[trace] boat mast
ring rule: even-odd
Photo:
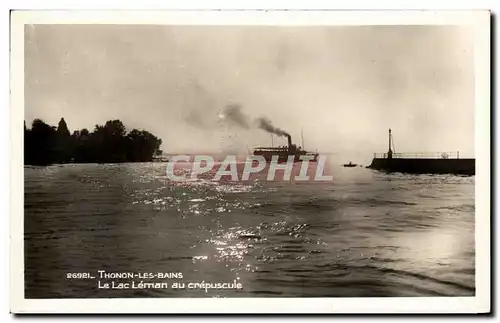
[[[303,130],[301,127],[301,133],[302,145],[302,149],[305,150],[304,139],[303,134]]]

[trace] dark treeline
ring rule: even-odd
[[[127,133],[126,128],[120,120],[107,121],[104,126],[96,125],[94,131],[90,132],[86,129],[76,130],[71,134],[64,119],[62,117],[57,128],[49,125],[39,119],[34,119],[30,130],[24,124],[24,164],[29,165],[44,165],[62,163],[109,163],[132,162],[147,162],[152,161],[154,157],[163,152],[159,149],[162,140],[147,131],[134,129]]]

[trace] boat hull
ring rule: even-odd
[[[290,155],[292,157],[294,162],[300,162],[302,161],[300,157],[306,155],[302,155],[296,154],[297,155],[277,154],[254,154],[254,156],[259,156],[264,157],[264,158],[267,162],[271,162],[274,159],[278,161],[278,163],[287,163]],[[312,157],[311,162],[317,162],[317,155],[308,155]]]

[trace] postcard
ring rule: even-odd
[[[489,313],[490,309],[490,11],[22,11],[11,13],[11,208],[10,221],[11,313]]]

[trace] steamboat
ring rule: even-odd
[[[291,156],[294,162],[297,162],[303,160],[309,160],[313,162],[316,162],[318,158],[318,153],[315,153],[307,151],[300,146],[298,147],[292,143],[292,139],[289,134],[285,134],[288,140],[288,146],[274,147],[275,146],[267,147],[256,147],[253,152],[253,155],[258,156],[263,156],[266,161],[272,161],[274,157],[274,159],[281,163],[286,163]],[[308,156],[308,158],[301,157],[303,156]]]

